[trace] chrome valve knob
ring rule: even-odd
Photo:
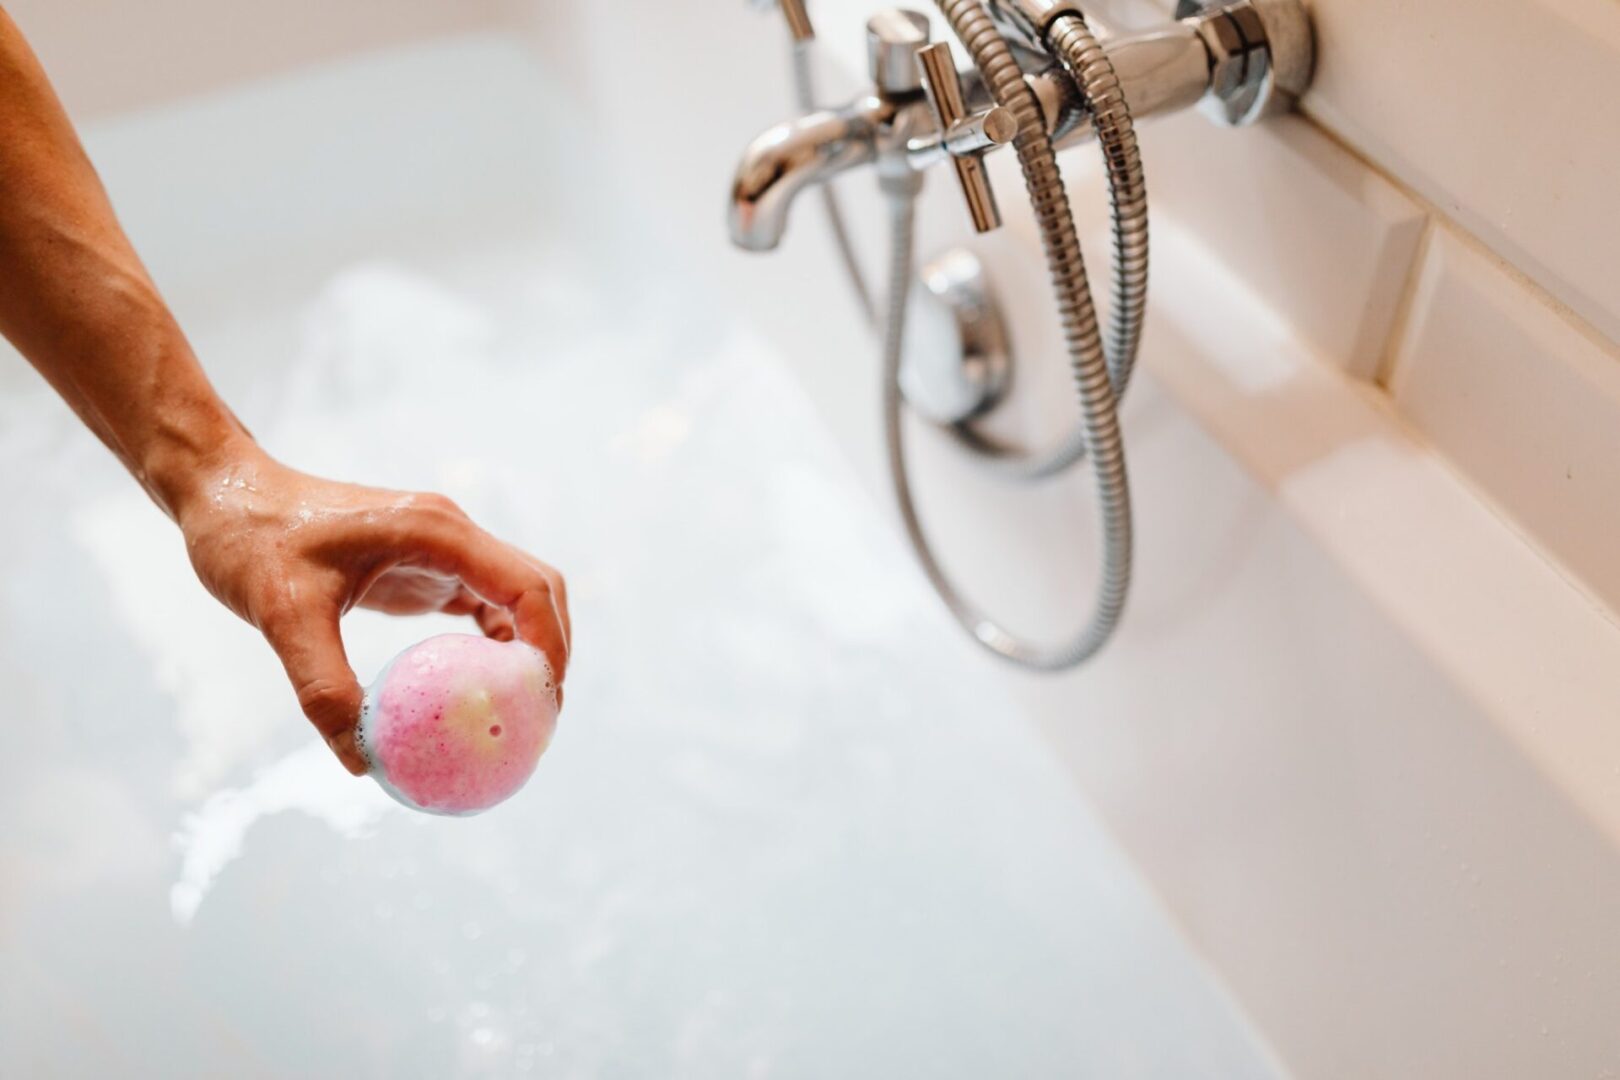
[[[879,93],[890,98],[910,97],[921,91],[922,85],[916,54],[930,42],[930,29],[927,16],[919,12],[897,8],[879,11],[867,22],[867,43],[870,75]]]
[[[1001,219],[983,159],[983,152],[1011,141],[1017,135],[1017,121],[1009,110],[998,106],[978,115],[969,115],[949,43],[940,42],[921,49],[918,58],[925,91],[940,129],[941,141],[951,157],[975,231],[984,233],[1000,227]]]

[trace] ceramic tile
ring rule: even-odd
[[[1611,0],[1478,0],[1465,6],[1389,0],[1314,0],[1320,54],[1315,83],[1306,103],[1307,111],[1414,189],[1614,340],[1620,341],[1620,274],[1614,273],[1614,254],[1620,250],[1620,215],[1613,212],[1620,171],[1620,7]]]
[[[1228,129],[1192,114],[1143,126],[1144,162],[1154,212],[1172,217],[1214,252],[1318,352],[1357,377],[1372,378],[1376,373],[1412,270],[1427,215],[1420,206],[1309,122],[1289,116],[1252,129]]]
[[[1613,538],[1620,530],[1620,353],[1489,255],[1449,230],[1438,230],[1419,280],[1408,332],[1397,353],[1390,387],[1401,410],[1547,552],[1615,609],[1620,609],[1620,561],[1615,560]]]

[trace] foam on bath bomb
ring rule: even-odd
[[[512,796],[529,778],[553,735],[558,711],[555,680],[542,653],[524,642],[498,642],[478,636],[451,634],[428,639],[395,656],[366,692],[358,732],[360,745],[371,766],[370,773],[389,794],[409,807],[437,814],[468,815],[487,810]]]

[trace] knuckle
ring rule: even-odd
[[[299,614],[298,609],[284,593],[276,591],[261,597],[255,605],[256,617],[255,621],[262,632],[274,642],[280,638],[297,622]]]
[[[552,581],[543,575],[536,575],[529,587],[529,591],[543,601],[550,602],[553,597],[555,591]]]
[[[345,727],[359,715],[362,693],[357,684],[321,679],[316,679],[301,685],[297,692],[300,706],[308,718],[328,734]]]
[[[465,514],[456,502],[444,495],[434,491],[417,495],[413,503],[419,511],[441,518],[464,518]]]

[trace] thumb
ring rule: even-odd
[[[358,746],[356,730],[364,694],[349,664],[339,630],[339,616],[336,610],[304,611],[266,624],[263,631],[267,640],[280,659],[295,690],[302,711],[352,775],[366,774],[370,765]]]

